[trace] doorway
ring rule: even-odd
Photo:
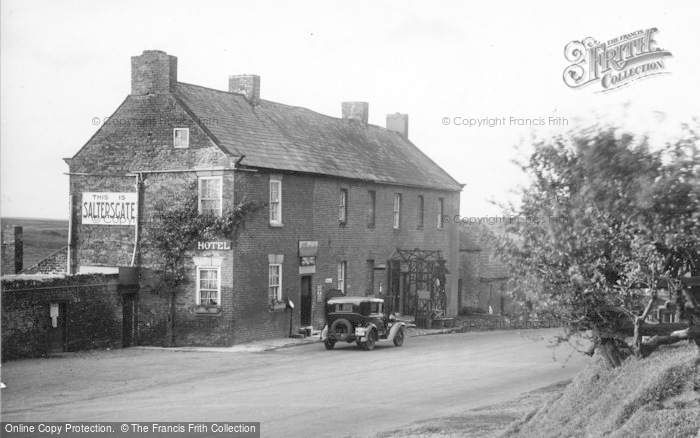
[[[123,303],[123,316],[122,339],[122,344],[124,348],[136,345],[137,312],[136,301],[136,294],[131,293],[122,295]]]
[[[311,276],[301,276],[301,298],[300,321],[300,326],[305,327],[311,325],[312,306],[312,287]]]

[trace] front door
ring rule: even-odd
[[[311,325],[312,306],[312,299],[311,276],[301,276],[301,299],[300,322],[302,327],[305,327]]]
[[[49,318],[47,335],[48,337],[48,352],[54,353],[66,351],[66,306],[65,302],[49,303]]]

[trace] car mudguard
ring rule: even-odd
[[[372,323],[370,323],[366,328],[366,333],[369,333],[370,330],[374,330],[376,334],[378,331],[376,325]],[[357,339],[361,342],[366,342],[367,340],[367,336],[365,336]],[[377,336],[376,340],[379,341],[379,339]]]
[[[327,340],[328,334],[328,325],[324,325],[323,329],[321,332],[320,339],[321,341],[325,341],[326,338]]]
[[[388,341],[392,341],[396,335],[396,334],[399,330],[401,328],[405,327],[405,323],[401,322],[396,322],[398,323],[393,324],[391,328],[388,337],[385,339]]]

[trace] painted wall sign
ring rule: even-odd
[[[215,250],[226,251],[232,249],[232,242],[229,240],[224,240],[220,241],[197,241],[195,244],[193,249],[198,250]]]
[[[312,256],[307,256],[305,257],[300,257],[300,266],[315,266],[316,264],[316,257]]]
[[[107,225],[135,225],[138,218],[138,197],[136,193],[89,192],[82,192],[82,204],[81,208],[82,224]]]
[[[299,257],[313,257],[317,256],[318,250],[318,241],[299,241]]]

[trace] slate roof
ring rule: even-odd
[[[235,156],[244,156],[240,164],[248,167],[326,175],[400,185],[422,187],[459,192],[463,187],[416,147],[413,143],[397,134],[380,127],[323,115],[307,109],[263,100],[253,107],[243,95],[182,83],[178,83],[173,95],[205,127],[214,142],[225,151]]]

